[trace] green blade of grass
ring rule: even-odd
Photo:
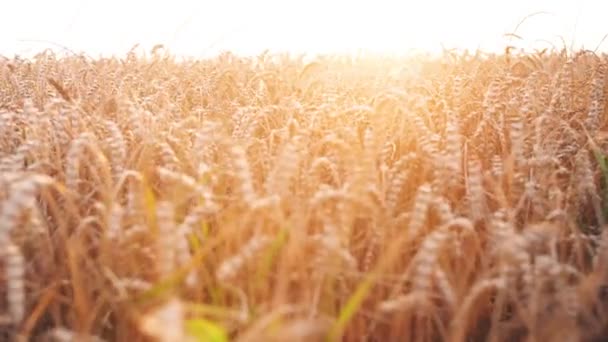
[[[594,149],[593,153],[602,173],[603,178],[602,187],[602,192],[601,196],[602,200],[602,209],[604,218],[608,218],[608,164],[607,157],[601,153],[598,149]]]
[[[185,322],[185,327],[186,333],[192,337],[194,337],[196,341],[201,342],[228,342],[228,335],[223,327],[206,319],[200,318],[195,319],[190,319]]]
[[[371,289],[373,281],[372,276],[368,276],[357,288],[340,311],[338,318],[331,330],[326,341],[331,342],[339,341],[341,339],[347,325],[358,310]]]

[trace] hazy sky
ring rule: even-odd
[[[321,52],[350,51],[360,48],[378,51],[400,52],[409,48],[437,50],[443,45],[449,47],[494,49],[504,47],[506,43],[503,33],[512,31],[520,20],[527,15],[540,11],[549,12],[531,17],[517,31],[525,40],[516,44],[543,48],[549,46],[545,39],[561,47],[560,34],[570,44],[574,38],[575,46],[594,49],[608,31],[608,1],[524,0],[466,0],[452,1],[430,0],[408,1],[371,0],[331,1],[248,0],[198,1],[176,0],[169,1],[111,0],[14,0],[4,4],[0,21],[0,54],[11,55],[15,53],[26,54],[40,51],[53,45],[39,41],[49,41],[92,54],[125,54],[136,42],[147,49],[161,42],[175,53],[199,56],[223,50],[231,50],[241,53],[257,53],[265,49]],[[608,50],[608,41],[603,46]]]

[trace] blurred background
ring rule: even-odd
[[[93,56],[114,54],[123,55],[137,42],[144,50],[161,43],[176,54],[195,57],[208,56],[227,50],[242,54],[256,54],[265,50],[319,53],[350,52],[362,50],[385,53],[404,53],[414,49],[435,52],[452,48],[492,51],[500,51],[507,45],[537,49],[566,46],[594,50],[608,31],[608,1],[531,1],[521,0],[499,1],[466,0],[454,1],[427,0],[419,1],[359,0],[350,1],[220,0],[216,1],[64,0],[20,0],[4,6],[0,26],[0,54],[11,57],[15,54],[30,55],[58,45]],[[505,37],[505,33],[513,32],[519,22],[529,16],[517,29],[517,36]],[[607,43],[602,45],[605,51],[608,47]]]

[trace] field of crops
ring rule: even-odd
[[[148,53],[95,59],[82,55],[60,56],[46,50],[30,60],[0,58],[0,340],[28,341],[604,341],[608,339],[608,149],[608,117],[605,109],[608,58],[588,51],[490,55],[445,52],[441,57],[326,56],[313,58],[265,54],[247,59],[227,53],[208,60],[179,60],[160,48]]]

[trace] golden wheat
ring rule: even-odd
[[[480,341],[547,340],[600,341],[608,338],[608,277],[606,271],[608,196],[608,117],[605,110],[607,55],[562,51],[500,55],[445,52],[441,57],[319,56],[307,63],[303,57],[265,54],[255,57],[238,57],[228,52],[208,60],[180,60],[157,46],[150,55],[91,59],[83,56],[59,56],[48,50],[31,59],[0,59],[0,309],[0,339],[126,341],[360,341]]]

